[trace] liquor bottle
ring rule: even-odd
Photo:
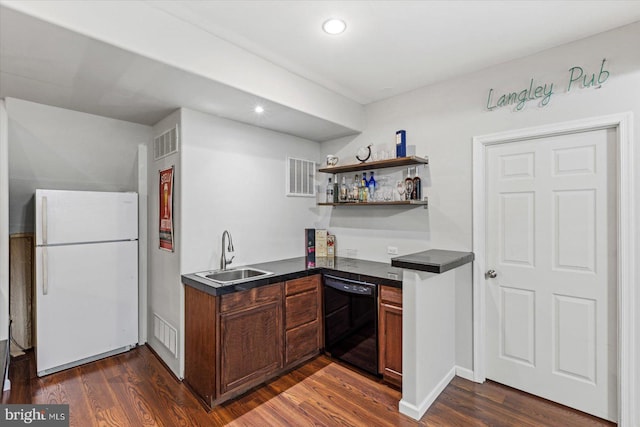
[[[370,202],[375,200],[375,196],[376,186],[377,184],[374,177],[374,171],[371,171],[371,176],[369,180],[367,185],[368,189],[368,194]]]
[[[398,130],[396,133],[396,157],[398,158],[405,157],[406,155],[406,131],[404,130]]]
[[[360,183],[360,187],[359,200],[361,202],[367,202],[367,192],[368,194],[367,186],[367,182],[366,173],[365,171],[362,175],[362,179]]]
[[[354,202],[358,202],[359,200],[359,187],[360,183],[359,176],[360,175],[356,174],[352,185],[352,191],[351,195],[353,203]]]
[[[333,187],[333,203],[338,203],[339,201],[339,194],[340,190],[338,182],[338,178],[337,174],[334,174]]]
[[[346,182],[346,178],[347,177],[343,176],[340,191],[340,196],[339,201],[342,202],[346,202],[348,198],[348,190]]]
[[[405,179],[405,198],[406,200],[410,200],[412,199],[413,185],[413,179],[412,179],[410,174],[411,168],[408,168],[408,171],[407,176]]]
[[[416,169],[415,176],[413,179],[413,197],[411,197],[415,200],[422,200],[421,184],[421,180],[417,173],[417,167]]]
[[[326,203],[333,203],[333,189],[332,180],[330,177],[328,180],[328,184],[326,188]]]

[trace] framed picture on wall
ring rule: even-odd
[[[173,195],[174,173],[174,166],[168,169],[159,171],[159,248],[163,250],[174,252],[174,239],[173,216]]]

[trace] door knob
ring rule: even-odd
[[[485,273],[485,278],[492,278],[492,279],[497,277],[497,274],[495,270],[491,269]]]

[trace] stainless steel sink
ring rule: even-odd
[[[240,283],[266,276],[272,275],[272,272],[251,268],[237,268],[233,269],[212,271],[208,271],[196,273],[197,276],[210,280],[219,284],[226,285]]]

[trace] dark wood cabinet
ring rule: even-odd
[[[189,286],[185,286],[185,381],[191,388],[210,407],[234,397],[270,378],[281,372],[283,367],[283,282],[216,297],[200,291]]]
[[[400,289],[387,286],[380,286],[379,323],[378,329],[379,339],[379,373],[383,375],[383,379],[389,383],[401,387],[402,385],[402,290]]]
[[[290,367],[318,354],[323,345],[321,289],[321,275],[315,275],[285,282],[285,366]]]
[[[324,348],[324,332],[322,278],[320,274],[218,296],[213,296],[190,286],[185,286],[185,383],[210,407],[227,401],[317,355]],[[400,387],[402,383],[402,289],[381,285],[379,289],[378,333],[379,345],[379,360],[378,371],[387,383]]]
[[[216,315],[217,309],[216,298],[210,295],[189,286],[185,286],[185,368],[184,381],[210,406],[216,394]]]
[[[283,339],[282,316],[282,284],[278,283],[245,291],[224,295],[220,299],[219,335],[220,361],[220,396],[233,391],[244,385],[260,382],[282,368],[282,343]]]
[[[253,387],[278,375],[297,364],[318,354],[323,345],[321,289],[321,275],[315,275],[282,283],[278,283],[216,297],[189,286],[185,287],[185,382],[210,408],[241,394]]]

